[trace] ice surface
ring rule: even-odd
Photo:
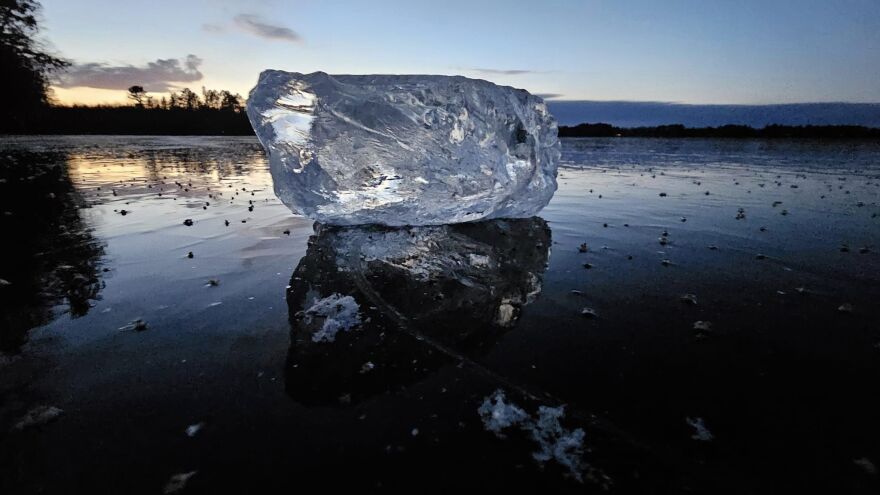
[[[276,194],[293,211],[326,223],[345,225],[376,223],[396,226],[456,223],[487,218],[530,217],[546,205],[555,191],[559,149],[557,125],[541,99],[522,90],[458,76],[396,75],[331,75],[321,72],[306,74],[269,70],[262,73],[248,100],[247,112],[257,135],[268,154]]]

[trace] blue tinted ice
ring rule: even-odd
[[[326,223],[349,225],[353,224],[420,225],[464,222],[490,218],[530,217],[544,207],[555,192],[559,149],[557,125],[541,99],[522,90],[458,76],[390,75],[330,75],[320,72],[305,74],[268,70],[263,72],[247,103],[248,116],[269,157],[276,195],[293,211]]]

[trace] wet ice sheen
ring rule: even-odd
[[[269,70],[262,73],[248,100],[248,116],[268,156],[276,194],[293,211],[326,223],[346,225],[377,223],[389,225],[421,225],[455,223],[489,218],[530,217],[546,205],[555,191],[559,148],[557,125],[541,99],[522,90],[458,76],[396,75],[331,75],[321,72],[306,74]]]

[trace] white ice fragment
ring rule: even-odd
[[[554,408],[540,405],[537,420],[528,426],[533,438],[538,444],[541,449],[532,455],[540,463],[554,460],[567,469],[572,476],[581,482],[584,466],[582,459],[585,434],[584,430],[580,428],[569,430],[562,427],[559,420],[564,417],[564,406]]]
[[[537,418],[533,418],[522,409],[514,404],[506,402],[505,393],[500,389],[485,398],[478,411],[486,429],[503,438],[501,431],[512,426],[516,426],[529,433],[532,439],[538,444],[539,450],[533,453],[533,458],[540,463],[555,461],[567,469],[571,476],[582,483],[586,466],[582,459],[585,434],[583,429],[568,430],[559,423],[564,416],[564,406],[555,407],[539,406]]]
[[[192,478],[198,471],[192,471],[184,473],[173,474],[163,489],[163,494],[169,495],[181,492],[185,487],[191,477]]]
[[[490,259],[488,255],[483,255],[472,253],[468,254],[470,264],[476,267],[487,267],[490,263]]]
[[[63,410],[54,406],[49,406],[41,405],[33,408],[26,413],[12,428],[16,430],[22,430],[29,427],[39,426],[44,425],[60,417],[64,412]]]
[[[185,431],[186,435],[190,437],[193,437],[204,427],[205,423],[203,422],[198,422],[200,423],[193,424],[187,427]]]
[[[712,323],[708,321],[695,321],[693,325],[693,329],[702,332],[711,332],[712,328]]]
[[[869,459],[865,457],[860,458],[852,460],[856,465],[863,469],[866,473],[872,475],[876,475],[878,472],[877,468],[873,462]]]
[[[430,225],[509,217],[530,217],[546,205],[556,190],[557,163],[560,155],[557,125],[543,101],[527,91],[458,76],[402,75],[331,75],[321,72],[306,74],[265,70],[248,98],[247,113],[257,135],[268,155],[276,195],[292,210],[324,223],[349,225],[371,223],[394,225]]]
[[[522,409],[511,403],[509,404],[505,402],[505,393],[500,389],[495,391],[493,395],[485,398],[483,404],[478,408],[478,412],[482,419],[485,428],[500,437],[503,437],[502,430],[519,424],[529,419],[528,414]]]
[[[499,306],[496,314],[495,323],[502,327],[511,327],[516,321],[516,308],[508,301],[503,301]]]
[[[15,355],[8,355],[0,352],[0,369],[10,365],[19,359],[19,357]]]
[[[703,418],[699,417],[686,417],[686,423],[695,429],[695,433],[691,437],[692,439],[702,441],[709,441],[713,440],[714,436],[708,429],[705,425]]]
[[[318,299],[304,312],[306,323],[310,323],[315,317],[323,318],[322,327],[312,335],[312,342],[334,342],[338,331],[348,331],[361,324],[358,304],[352,296],[345,296],[335,293],[322,299]]]

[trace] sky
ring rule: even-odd
[[[155,95],[182,87],[228,89],[246,96],[262,69],[271,68],[298,72],[459,74],[484,79],[561,100],[648,101],[700,104],[759,104],[809,102],[880,102],[880,0],[701,0],[466,1],[202,0],[154,0],[133,8],[116,0],[42,0],[43,38],[54,51],[76,63],[54,87],[58,102],[91,104],[125,102],[125,88],[138,83]]]

